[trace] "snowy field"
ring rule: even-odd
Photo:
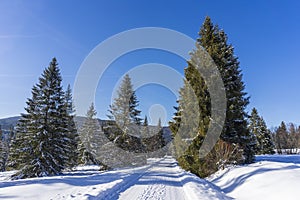
[[[256,163],[244,166],[238,166],[220,171],[208,179],[210,181],[221,188],[227,195],[236,199],[241,200],[300,200],[300,191],[299,187],[300,183],[300,155],[271,155],[269,156],[257,156]]]
[[[191,199],[189,200],[206,199],[216,199],[225,200],[234,198],[240,200],[276,200],[289,199],[287,200],[299,199],[300,193],[300,156],[275,156],[258,156],[256,163],[248,165],[231,167],[216,173],[207,180],[201,179],[179,168],[175,160],[169,157],[161,159],[150,159],[148,165],[141,167],[116,170],[113,171],[101,172],[95,167],[82,167],[73,172],[67,172],[60,176],[12,181],[8,180],[11,172],[6,172],[0,173],[0,199],[28,199],[32,200],[39,199],[70,199],[74,200],[79,199],[105,199],[142,200],[147,199],[158,200]]]
[[[165,200],[183,199],[198,200],[223,199],[225,200],[230,199],[223,194],[220,189],[206,181],[180,169],[175,160],[169,157],[162,159],[154,159],[150,160],[148,165],[142,167],[104,172],[100,172],[94,169],[82,168],[75,172],[65,174],[61,176],[11,181],[7,179],[11,173],[6,172],[0,174],[0,199],[14,199],[18,200],[29,199],[31,200],[36,199],[40,200],[43,199],[73,199],[103,199],[107,200],[111,199],[140,200],[149,199],[158,200],[167,199]]]

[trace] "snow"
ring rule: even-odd
[[[13,172],[6,172],[0,173],[0,198],[3,199],[73,199],[134,199],[163,199],[167,200],[176,199],[189,199],[193,200],[200,199],[221,199],[225,200],[230,199],[217,187],[205,180],[199,178],[194,175],[183,170],[178,166],[176,161],[170,157],[166,157],[162,159],[149,159],[147,165],[142,167],[121,169],[103,172],[98,171],[98,168],[94,166],[88,167],[79,167],[75,172],[66,172],[60,176],[46,177],[12,181],[7,179]]]
[[[300,193],[299,187],[300,183],[300,155],[271,155],[267,156],[257,156],[256,163],[248,165],[231,167],[220,171],[207,179],[221,188],[228,196],[241,200],[250,200],[257,199],[255,200],[266,199],[279,200],[286,199],[293,200],[299,199]]]
[[[181,169],[173,158],[167,156],[159,159],[148,159],[147,165],[141,167],[117,169],[109,171],[101,172],[98,166],[85,166],[77,167],[75,171],[69,172],[65,172],[60,176],[46,177],[12,181],[8,177],[15,172],[4,172],[0,173],[0,199],[11,199],[16,200],[25,199],[54,199],[72,199],[76,200],[89,199],[101,199],[142,200],[146,199],[157,200],[167,200],[180,199],[193,200],[202,199],[210,200],[214,199],[223,200],[233,199],[244,200],[252,199],[261,200],[267,199],[278,200],[286,199],[293,200],[299,199],[300,191],[298,188],[300,184],[300,155],[272,155],[268,156],[257,156],[256,163],[239,166],[233,166],[219,171],[207,179],[201,179],[192,174]]]

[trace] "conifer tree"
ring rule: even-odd
[[[288,149],[288,133],[285,122],[282,121],[280,126],[277,129],[275,133],[275,139],[276,143],[277,153],[282,154],[285,149]]]
[[[260,125],[261,127],[262,132],[264,133],[263,138],[264,138],[263,143],[263,149],[261,153],[264,154],[273,154],[275,153],[274,148],[275,150],[275,145],[272,137],[271,132],[267,127],[265,122],[263,118],[261,117]]]
[[[256,108],[253,108],[251,113],[249,125],[249,131],[253,133],[256,137],[257,142],[256,147],[256,154],[273,154],[274,152],[274,146],[271,135],[270,131],[268,129],[264,120],[261,116],[260,117]]]
[[[114,127],[112,126],[105,128],[105,132],[111,140],[124,150],[132,151],[137,152],[141,152],[143,148],[142,141],[140,137],[141,127],[138,126],[141,125],[140,111],[137,109],[138,105],[138,101],[129,76],[130,75],[126,74],[117,92],[117,95],[114,101],[109,110],[110,114],[108,117],[116,122],[116,126]]]
[[[257,141],[256,154],[260,153],[263,147],[262,148],[263,132],[262,134],[260,128],[259,124],[260,120],[261,120],[256,109],[257,108],[253,108],[251,112],[250,120],[249,125],[249,130],[254,134],[255,134]]]
[[[176,156],[181,156],[184,152],[182,151],[188,147],[191,143],[192,139],[197,136],[199,131],[199,127],[204,127],[204,123],[199,123],[200,119],[198,103],[199,96],[195,96],[193,88],[189,85],[188,81],[184,81],[184,85],[179,91],[179,100],[178,98],[179,105],[177,111],[177,116],[173,117],[173,121],[169,122],[170,127],[175,127],[170,129],[173,131],[176,130],[173,134],[175,147],[175,152]],[[194,84],[199,79],[194,79]],[[197,83],[193,87],[197,89]],[[199,75],[200,81],[203,81]],[[192,65],[188,69],[193,68]],[[200,134],[204,135],[204,131]],[[189,74],[186,69],[186,74]]]
[[[8,170],[18,170],[25,166],[25,160],[30,159],[30,155],[32,152],[32,150],[30,146],[28,134],[26,124],[29,123],[29,116],[26,114],[21,114],[21,117],[18,122],[16,128],[16,133],[12,139],[10,145],[10,149],[8,158],[8,162],[6,168]],[[32,100],[33,98],[28,100],[28,105]],[[28,106],[27,112],[31,111],[30,110]]]
[[[2,134],[1,124],[0,127],[0,171],[4,171],[5,169],[5,151],[4,142],[2,138],[3,138],[3,132]]]
[[[66,167],[67,165],[70,169],[71,168],[77,165],[78,157],[78,150],[77,152],[78,147],[78,143],[80,139],[77,130],[76,125],[74,120],[75,114],[74,116],[75,111],[74,106],[72,94],[72,91],[70,86],[69,84],[65,93],[65,100],[66,112],[66,116],[67,128],[68,132],[67,132],[69,140],[67,146],[69,149],[68,151],[70,152],[69,156],[69,160],[66,161]]]
[[[78,146],[79,148],[79,164],[85,165],[96,164],[96,165],[101,163],[96,159],[97,152],[97,148],[98,148],[101,141],[99,141],[99,133],[100,127],[96,118],[95,118],[97,113],[95,109],[94,104],[92,103],[89,108],[86,115],[85,121],[83,125],[79,131],[80,135],[80,142]]]
[[[16,136],[11,147],[10,160],[10,166],[21,169],[18,173],[14,175],[14,178],[22,178],[46,176],[59,174],[64,169],[67,167],[67,163],[70,159],[71,151],[77,151],[70,146],[71,137],[70,139],[71,134],[68,128],[68,115],[64,92],[61,84],[62,80],[56,59],[54,57],[48,66],[43,72],[38,83],[32,89],[32,97],[28,99],[26,108],[25,109],[26,113],[22,114],[16,128]]]
[[[211,118],[211,110],[210,97],[207,85],[195,65],[209,67],[205,60],[207,56],[203,55],[202,47],[206,50],[218,68],[224,84],[225,88],[227,104],[226,119],[221,136],[221,140],[214,149],[222,152],[223,148],[231,149],[236,153],[232,154],[235,158],[230,160],[241,161],[241,155],[237,149],[236,151],[236,147],[242,149],[244,153],[244,162],[252,162],[254,158],[255,136],[248,131],[247,126],[247,120],[248,114],[244,111],[249,101],[249,99],[244,91],[245,86],[242,80],[242,74],[239,65],[238,59],[234,54],[234,48],[228,42],[227,36],[223,30],[221,30],[211,22],[210,18],[207,16],[200,30],[195,51],[192,51],[191,58],[185,71],[186,80],[193,90],[197,98],[198,106],[201,115],[197,117],[198,121],[198,130],[191,130],[192,135],[196,135],[187,151],[179,159],[179,164],[201,176],[214,172],[202,173],[208,168],[216,169],[216,163],[224,163],[224,160],[229,160],[228,158],[215,156],[211,154],[203,159],[199,159],[199,150],[209,126]],[[170,124],[170,128],[175,136],[177,132],[184,124],[182,115],[183,115],[182,103],[187,99],[185,94],[178,102],[179,104],[176,110],[175,116]],[[191,115],[195,113],[194,111],[188,111]],[[207,161],[211,162],[211,165],[206,165]],[[212,162],[211,159],[219,159]],[[213,77],[206,77],[209,79],[213,79]],[[233,147],[227,148],[228,145]],[[231,154],[226,153],[226,156]],[[216,154],[220,154],[215,151]]]
[[[244,90],[245,86],[243,81],[238,59],[234,54],[234,49],[232,45],[228,44],[228,38],[224,31],[213,25],[209,17],[206,17],[204,24],[200,30],[198,42],[210,55],[219,69],[226,91],[227,102],[226,119],[221,136],[222,140],[235,144],[240,144],[244,150],[245,162],[253,162],[254,158],[254,152],[253,148],[255,145],[255,137],[247,128],[247,118],[248,116],[245,109],[249,102],[249,98]]]
[[[226,90],[227,104],[227,108],[226,119],[222,134],[221,136],[223,140],[233,143],[244,143],[243,141],[247,134],[247,124],[246,120],[248,116],[245,109],[249,102],[249,97],[245,96],[248,95],[244,91],[245,87],[244,83],[242,79],[242,75],[238,59],[234,54],[234,49],[232,45],[228,44],[228,40],[227,36],[224,31],[213,25],[210,18],[206,17],[204,24],[200,30],[198,42],[210,55],[219,69]]]
[[[128,74],[126,74],[122,82],[118,91],[117,92],[117,96],[114,100],[113,104],[110,107],[110,111],[109,109],[110,114],[109,117],[114,120],[115,120],[117,124],[122,130],[125,134],[128,133],[130,124],[133,124],[140,125],[142,120],[139,116],[141,111],[137,109],[138,105],[138,101],[134,90],[133,91],[133,86],[131,82],[131,79]]]
[[[1,128],[1,124],[0,127],[0,171],[5,171],[7,166],[8,157],[9,151],[9,145],[11,141],[11,138],[13,134],[13,127],[10,127],[10,132],[4,136],[4,133]]]
[[[148,120],[147,116],[145,116],[142,126],[141,130],[141,134],[143,147],[144,149],[143,148],[144,153],[146,150],[146,146],[145,148],[146,143],[144,142],[146,142],[148,137],[150,137],[150,133],[148,125]]]

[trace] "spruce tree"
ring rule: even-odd
[[[285,122],[282,121],[280,126],[277,129],[275,133],[275,139],[277,151],[277,153],[281,154],[284,153],[285,149],[288,149],[288,133],[287,128]]]
[[[19,170],[23,167],[24,167],[26,163],[25,161],[30,158],[31,152],[32,154],[32,149],[29,142],[30,142],[27,130],[26,124],[30,123],[29,122],[29,118],[28,114],[21,114],[21,117],[16,126],[16,133],[12,139],[10,145],[10,149],[8,159],[8,163],[6,167],[7,170]],[[27,109],[27,112],[29,112],[29,109]],[[32,99],[27,101],[30,102],[28,101],[32,101]]]
[[[5,171],[7,166],[8,157],[9,151],[9,146],[11,141],[11,137],[13,134],[13,127],[10,127],[10,132],[4,136],[4,131],[2,131],[1,126],[0,124],[0,171]]]
[[[133,124],[140,125],[142,120],[139,116],[141,111],[137,109],[138,105],[138,101],[134,89],[133,91],[133,86],[131,82],[131,79],[128,74],[126,74],[117,92],[117,96],[114,100],[113,104],[110,107],[110,111],[109,109],[110,114],[109,117],[114,120],[115,120],[117,124],[124,132],[124,133],[128,133],[130,125]]]
[[[200,37],[198,40],[199,45],[205,48],[214,61],[218,68],[220,73],[226,90],[227,104],[226,120],[221,137],[224,140],[233,143],[243,143],[244,138],[247,136],[247,124],[246,120],[248,116],[245,109],[249,102],[249,98],[244,90],[245,89],[245,85],[242,79],[242,75],[238,59],[235,55],[233,46],[230,44],[228,44],[228,40],[227,36],[224,31],[213,25],[210,18],[206,17],[205,21],[199,33]]]
[[[147,152],[146,143],[148,139],[146,138],[150,137],[150,132],[149,130],[148,119],[146,115],[142,124],[141,133],[142,140],[143,150],[141,151],[146,152],[146,150]]]
[[[199,33],[200,37],[197,42],[207,51],[214,61],[218,68],[224,84],[226,92],[227,102],[226,119],[221,136],[222,140],[235,144],[240,144],[244,150],[245,162],[253,162],[254,159],[253,150],[255,139],[251,132],[248,131],[247,126],[247,120],[248,116],[245,109],[249,102],[249,98],[244,90],[245,89],[245,85],[242,79],[242,73],[240,68],[238,59],[235,55],[233,46],[228,43],[228,38],[224,31],[213,25],[210,18],[206,17],[205,21]]]
[[[116,144],[124,150],[139,152],[143,151],[142,141],[140,137],[141,131],[141,127],[138,125],[141,125],[140,111],[137,109],[138,105],[138,101],[129,76],[130,75],[126,74],[117,92],[117,95],[113,103],[110,107],[110,115],[108,116],[110,119],[115,121],[115,126],[112,126],[105,128],[106,135]]]
[[[95,164],[97,165],[101,163],[96,159],[97,153],[97,148],[99,148],[99,144],[100,144],[98,132],[100,129],[100,127],[96,118],[95,118],[97,113],[95,109],[94,104],[92,103],[89,108],[87,112],[85,120],[83,125],[80,129],[79,131],[80,137],[80,142],[78,146],[79,155],[79,159],[78,163],[82,165],[91,165]]]
[[[37,84],[32,89],[32,97],[28,99],[26,108],[25,109],[26,113],[22,114],[16,128],[16,136],[11,147],[10,161],[10,165],[20,169],[18,173],[14,175],[14,178],[22,178],[46,176],[59,174],[62,170],[66,168],[70,159],[70,151],[77,151],[71,147],[70,148],[71,134],[68,128],[68,115],[64,92],[61,84],[62,80],[56,59],[54,57],[48,66],[43,72]]]
[[[259,154],[260,154],[263,148],[262,144],[263,138],[263,132],[262,134],[260,128],[259,124],[261,119],[260,118],[256,109],[257,108],[253,108],[251,112],[251,115],[249,121],[249,131],[255,134],[257,142],[256,149],[256,153]]]
[[[3,139],[3,135],[1,127],[1,124],[0,127],[0,171],[4,171],[5,169],[5,148]]]
[[[72,94],[72,91],[70,86],[69,84],[65,93],[65,97],[66,117],[67,127],[68,133],[67,131],[68,137],[69,139],[67,149],[68,147],[69,155],[69,160],[66,161],[66,167],[67,165],[70,169],[71,168],[77,165],[78,157],[78,150],[77,152],[78,147],[78,143],[80,139],[77,130],[76,125],[74,120],[75,114],[74,115],[75,112]]]
[[[157,127],[158,131],[158,146],[157,150],[160,149],[166,145],[165,139],[164,136],[164,130],[162,125],[161,118],[159,118]]]
[[[261,117],[260,123],[261,131],[263,134],[263,139],[264,137],[262,144],[263,148],[261,153],[264,154],[273,154],[276,152],[274,151],[275,147],[274,142],[272,137],[271,132],[267,127],[267,126],[263,118]]]
[[[175,153],[176,157],[177,157],[183,154],[185,149],[190,145],[192,140],[200,133],[203,137],[204,133],[199,131],[199,127],[204,127],[204,123],[199,123],[200,119],[198,103],[199,96],[196,96],[193,89],[189,84],[188,81],[184,81],[184,85],[179,91],[179,97],[178,101],[179,105],[177,110],[177,114],[169,124],[173,133]],[[193,84],[194,88],[198,86],[195,84]],[[193,68],[192,64],[188,69]],[[199,79],[194,79],[194,83],[198,80]],[[186,74],[190,74],[187,71]],[[201,77],[199,81],[202,81]]]
[[[200,30],[196,48],[191,54],[191,58],[185,71],[186,80],[191,87],[197,97],[198,107],[197,107],[200,112],[200,116],[194,118],[198,119],[198,129],[184,132],[191,132],[187,135],[196,135],[188,149],[179,159],[179,164],[185,168],[201,176],[208,175],[213,172],[201,173],[209,168],[217,170],[217,163],[223,163],[230,160],[240,162],[242,158],[240,152],[235,148],[240,148],[243,152],[245,162],[249,163],[254,161],[254,148],[256,144],[255,137],[247,128],[247,114],[245,109],[249,102],[249,98],[244,91],[245,86],[242,80],[242,75],[238,60],[234,53],[234,48],[228,42],[227,36],[223,30],[220,30],[218,26],[213,25],[209,17],[206,18]],[[199,72],[196,66],[200,66],[208,68],[210,67],[209,61],[206,55],[204,55],[202,48],[204,48],[213,60],[219,71],[224,84],[226,95],[227,105],[225,122],[221,136],[221,140],[216,145],[213,151],[205,158],[199,159],[199,151],[211,121],[211,99],[208,89],[207,84],[202,76]],[[179,129],[185,130],[183,120],[183,103],[188,98],[184,95],[179,100],[176,109],[175,116],[170,124],[170,128],[173,132],[174,139],[176,144],[176,136],[181,141],[183,140],[176,135]],[[226,150],[221,148],[231,149],[234,153],[227,153],[223,156],[231,155],[230,159],[226,157],[219,157],[212,154],[217,154],[222,156],[218,151]],[[215,77],[206,77],[206,80],[211,81]],[[193,115],[196,111],[188,111],[189,115]],[[207,165],[208,161],[212,164]],[[232,159],[233,155],[237,157]]]
[[[249,131],[253,133],[256,137],[257,142],[256,147],[256,154],[273,154],[274,152],[274,146],[271,135],[270,130],[269,131],[264,120],[261,116],[260,117],[256,108],[253,108],[251,113],[249,125]]]

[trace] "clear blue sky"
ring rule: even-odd
[[[242,1],[238,0],[226,1],[195,0],[179,1],[160,0],[144,1],[139,0],[119,1],[80,1],[67,0],[29,1],[1,0],[0,8],[0,118],[14,116],[24,111],[25,102],[27,98],[31,96],[31,88],[37,81],[43,70],[55,55],[60,65],[65,86],[69,83],[73,85],[76,74],[82,62],[92,49],[102,41],[115,34],[129,29],[141,27],[165,27],[181,32],[195,39],[205,16],[208,15],[228,34],[230,42],[235,48],[235,52],[240,60],[247,91],[251,97],[251,103],[248,109],[256,107],[264,118],[269,126],[277,126],[282,121],[300,123],[300,91],[299,87],[300,61],[300,26],[299,1],[262,0]],[[186,65],[184,61],[172,55],[162,52],[149,50],[140,52],[134,52],[119,59],[112,67],[106,78],[112,82],[117,81],[120,76],[132,67],[142,64],[152,62],[162,63],[173,67],[181,73]],[[176,98],[158,86],[150,88],[146,86],[137,91],[144,108],[143,113],[148,115],[147,110],[151,104],[161,104],[166,107],[168,117],[172,116],[172,107],[175,103]],[[96,104],[99,117],[103,118],[106,114],[110,97],[100,92],[107,89],[104,85],[96,96]],[[154,92],[159,95],[146,96],[146,93]]]

